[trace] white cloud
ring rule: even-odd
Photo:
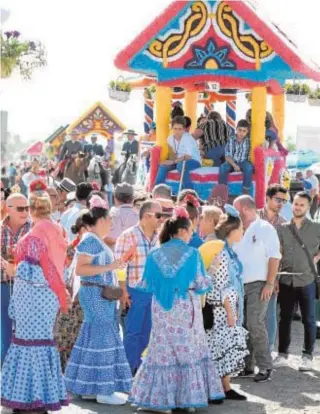
[[[72,122],[97,100],[103,101],[127,126],[143,131],[143,101],[141,92],[135,92],[128,103],[122,104],[109,100],[107,88],[109,80],[116,77],[119,73],[113,65],[114,56],[133,39],[158,14],[171,2],[164,0],[150,1],[138,0],[134,1],[128,0],[111,1],[101,0],[79,1],[71,0],[2,0],[2,7],[10,8],[11,16],[4,26],[4,30],[17,29],[27,38],[39,39],[45,43],[48,51],[48,66],[36,72],[32,81],[25,83],[17,77],[2,82],[2,105],[9,110],[9,129],[20,134],[25,139],[44,139],[61,125]],[[307,53],[320,62],[320,48],[314,50],[318,24],[317,0],[304,0],[303,7],[296,7],[290,0],[260,0],[274,20],[293,33],[295,38],[301,46],[304,53]],[[297,125],[320,125],[320,119],[317,109],[292,104],[287,106],[286,131],[294,135]],[[239,109],[244,114],[246,107],[242,102]]]

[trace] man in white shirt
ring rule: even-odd
[[[319,187],[319,182],[318,178],[314,175],[313,171],[309,169],[309,170],[306,171],[306,181],[310,183],[312,187],[309,191],[310,195],[312,198],[312,203],[310,209],[310,214],[313,220],[318,207]]]
[[[272,367],[272,360],[268,340],[268,335],[266,327],[266,315],[268,307],[268,303],[272,295],[281,257],[280,250],[280,245],[277,233],[273,226],[265,220],[262,220],[258,217],[254,200],[250,196],[244,195],[235,199],[234,206],[239,212],[242,220],[245,231],[243,239],[235,248],[236,251],[243,265],[243,272],[245,295],[244,313],[245,326],[249,332],[249,346],[250,354],[246,359],[246,368],[244,372],[244,376],[251,376],[254,372],[254,358],[259,369],[259,373],[254,378],[254,382],[265,382],[271,379]]]
[[[90,194],[94,190],[91,184],[86,182],[82,182],[77,185],[75,194],[76,198],[76,203],[70,208],[63,213],[61,217],[60,223],[66,232],[68,236],[68,241],[71,242],[77,237],[73,234],[71,228],[75,223],[81,212],[81,210],[86,209],[86,201]]]
[[[172,128],[173,134],[168,138],[169,154],[169,158],[160,165],[158,171],[155,183],[157,185],[165,182],[168,172],[177,169],[181,175],[183,170],[182,185],[182,189],[191,188],[192,190],[192,183],[190,180],[190,171],[197,169],[201,166],[201,158],[199,149],[196,141],[190,134],[185,131],[186,121],[183,116],[176,116],[172,122]]]

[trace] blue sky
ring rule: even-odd
[[[27,38],[39,39],[45,43],[48,51],[48,66],[36,72],[32,80],[26,83],[15,76],[8,80],[1,80],[1,94],[2,108],[9,110],[9,130],[20,134],[24,140],[44,139],[61,125],[72,122],[96,101],[101,100],[129,127],[143,132],[143,101],[141,91],[133,92],[130,101],[125,104],[112,101],[108,98],[108,82],[120,74],[113,65],[113,60],[118,51],[124,47],[158,14],[171,2],[167,0],[157,0],[153,2],[144,0],[126,1],[87,0],[2,0],[1,7],[10,9],[11,15],[2,30],[19,30]],[[319,2],[315,0],[304,0],[303,7],[295,7],[292,0],[259,0],[265,10],[283,29],[292,35],[305,54],[309,54],[315,60],[320,62],[320,51],[317,40],[319,20]],[[311,108],[307,105],[287,104],[286,110],[287,114],[285,130],[286,134],[295,136],[297,125],[320,126],[320,108]],[[240,116],[244,115],[248,106],[244,97],[240,95],[238,104]],[[222,104],[218,109],[225,110]]]

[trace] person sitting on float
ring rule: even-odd
[[[284,158],[287,156],[289,152],[282,144],[280,139],[279,132],[275,125],[272,115],[268,112],[266,112],[266,115],[265,126],[267,130],[272,130],[276,135],[276,142],[278,150]],[[246,114],[246,119],[249,123],[251,127],[251,113],[252,113],[251,109],[249,109]]]
[[[249,194],[252,183],[253,173],[253,166],[249,159],[251,147],[249,132],[250,124],[245,120],[243,119],[238,122],[235,136],[232,136],[228,141],[225,148],[225,157],[226,161],[220,166],[219,175],[219,184],[228,185],[228,177],[231,172],[243,172],[243,194]]]
[[[271,129],[267,129],[266,131],[265,138],[264,148],[268,149],[272,149],[278,151],[277,141],[277,137],[276,133],[272,130]]]
[[[172,128],[173,134],[168,138],[169,156],[167,160],[160,164],[155,183],[157,185],[165,182],[167,177],[168,172],[177,169],[182,176],[182,189],[188,188],[192,188],[192,183],[190,179],[190,172],[200,167],[201,165],[201,158],[197,143],[191,135],[185,132],[186,123],[184,117],[176,116],[172,122]]]

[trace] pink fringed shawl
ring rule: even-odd
[[[38,260],[47,281],[52,291],[56,294],[63,312],[67,312],[67,294],[63,276],[67,250],[67,243],[63,236],[63,231],[59,224],[56,223],[49,219],[45,219],[35,223],[29,233],[21,239],[17,246],[15,254],[15,260],[17,264],[22,261],[30,258],[30,251],[28,248],[28,238],[36,238],[39,242],[39,255]]]

